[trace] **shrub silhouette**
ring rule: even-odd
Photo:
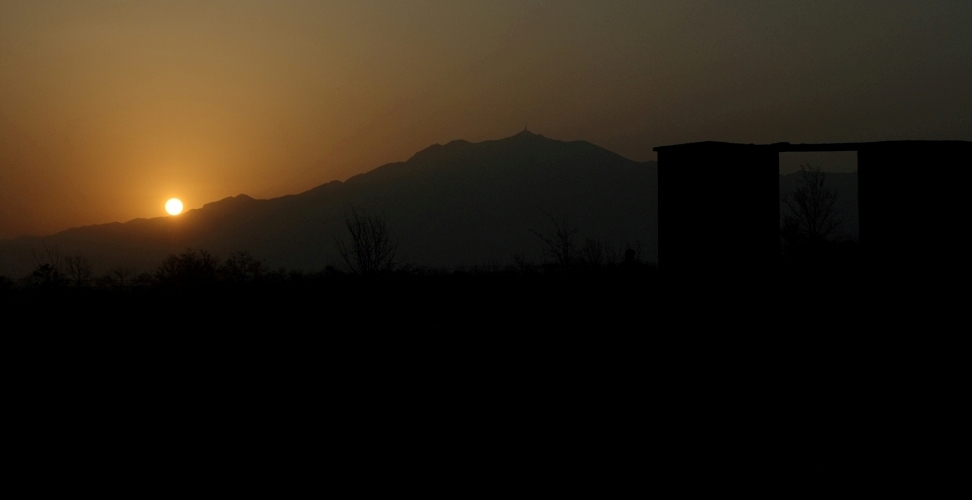
[[[50,248],[45,244],[42,252],[38,252],[34,249],[30,249],[35,266],[32,272],[25,277],[24,282],[28,287],[35,288],[42,288],[47,289],[60,287],[68,283],[68,277],[62,270],[64,263],[57,247]]]
[[[67,278],[56,265],[45,263],[36,267],[27,277],[25,281],[29,287],[46,289],[51,288],[56,288],[67,284]]]

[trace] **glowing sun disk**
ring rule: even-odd
[[[177,198],[170,198],[165,204],[165,209],[168,214],[173,215],[177,215],[181,213],[183,209],[183,203]]]

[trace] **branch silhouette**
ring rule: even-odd
[[[392,239],[388,230],[386,222],[383,217],[374,214],[360,213],[351,205],[350,212],[345,214],[346,227],[350,236],[350,244],[334,236],[346,271],[352,274],[366,276],[376,275],[382,272],[389,271],[394,267],[394,258],[397,251],[397,242]]]

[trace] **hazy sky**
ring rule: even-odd
[[[428,145],[458,139],[477,141],[512,136],[528,122],[531,130],[559,140],[585,139],[636,160],[654,159],[654,146],[709,140],[744,142],[837,142],[900,139],[972,139],[972,1],[598,0],[448,0],[0,1],[0,238],[49,233],[73,226],[160,216],[167,197],[180,196],[189,209],[239,192],[262,198],[295,193],[408,157]]]

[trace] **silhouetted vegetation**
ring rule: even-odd
[[[52,248],[45,245],[42,250],[32,249],[31,255],[34,263],[34,267],[30,274],[24,279],[24,283],[27,287],[43,289],[55,289],[65,286],[68,282],[68,276],[63,272],[64,262],[57,247]]]
[[[198,287],[212,285],[217,281],[218,276],[217,271],[219,262],[217,258],[204,250],[188,249],[180,255],[172,255],[165,259],[155,273],[155,280],[160,286],[179,287]]]
[[[182,290],[216,290],[220,293],[231,293],[236,289],[259,290],[301,289],[309,286],[343,286],[359,277],[384,276],[392,281],[439,280],[454,276],[512,279],[572,279],[580,283],[592,277],[637,273],[648,275],[655,273],[655,266],[643,262],[635,249],[629,247],[622,261],[618,247],[610,242],[587,238],[578,250],[574,241],[577,229],[567,221],[552,219],[555,237],[547,238],[537,233],[545,247],[545,261],[532,262],[521,253],[512,253],[509,262],[489,261],[478,265],[441,269],[394,263],[395,246],[383,218],[351,210],[347,227],[352,243],[344,247],[347,252],[342,257],[343,270],[329,265],[324,270],[309,272],[298,269],[271,268],[247,251],[233,252],[225,261],[205,250],[190,248],[167,257],[151,272],[128,266],[115,266],[96,277],[87,258],[79,253],[63,259],[54,248],[35,253],[36,266],[30,274],[19,280],[6,279],[4,286],[10,291],[81,290],[116,292]]]
[[[346,227],[351,241],[347,243],[342,239],[335,237],[344,268],[352,274],[364,276],[371,276],[391,271],[394,266],[394,260],[397,249],[397,244],[391,236],[384,217],[374,214],[360,213],[352,206],[349,213],[345,214]]]
[[[802,165],[799,174],[800,178],[799,185],[793,193],[783,195],[784,204],[787,210],[783,217],[783,224],[781,232],[785,250],[797,247],[815,247],[833,240],[838,236],[838,230],[842,222],[836,209],[837,190],[826,187],[826,175],[820,168],[807,165]]]
[[[38,265],[35,269],[25,280],[25,284],[30,287],[36,288],[47,289],[59,288],[67,283],[67,279],[57,266],[52,264],[45,263]]]
[[[553,226],[553,231],[545,233],[536,230],[532,232],[542,241],[545,254],[550,257],[561,270],[568,271],[576,259],[576,236],[578,232],[576,225],[572,224],[568,216],[555,217],[546,213]]]
[[[253,282],[261,279],[267,271],[262,261],[255,259],[249,251],[238,251],[227,258],[220,270],[221,277],[232,282],[240,283]]]
[[[90,281],[92,277],[92,266],[85,256],[80,254],[76,254],[65,258],[66,273],[69,280],[75,287],[82,287],[87,285]]]
[[[799,172],[799,182],[793,193],[783,193],[782,198],[784,208],[780,232],[781,250],[784,261],[792,270],[801,269],[812,272],[828,271],[837,273],[855,272],[858,264],[858,245],[856,241],[845,238],[841,231],[842,221],[836,206],[839,192],[827,186],[827,175],[821,169],[804,164]]]

